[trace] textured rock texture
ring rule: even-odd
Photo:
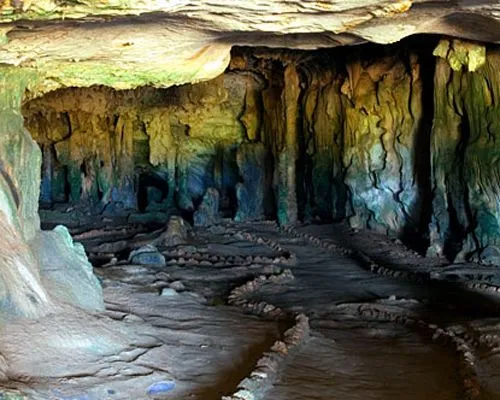
[[[394,50],[382,57],[361,55],[347,62],[347,77],[342,87],[344,112],[344,140],[343,152],[344,182],[348,188],[350,222],[353,227],[380,229],[401,235],[407,225],[418,226],[420,205],[418,197],[417,162],[418,152],[417,141],[422,113],[422,97],[420,69],[417,53]]]
[[[195,226],[208,226],[216,224],[219,221],[220,197],[218,190],[213,188],[208,188],[204,196],[200,205],[195,213],[193,217]]]
[[[34,75],[17,70],[4,68],[1,75],[0,96],[0,118],[3,131],[0,135],[0,224],[2,228],[2,243],[0,247],[0,316],[9,315],[36,317],[54,311],[55,300],[61,291],[66,291],[65,302],[76,303],[79,307],[88,305],[88,299],[93,297],[97,300],[92,309],[103,309],[99,284],[92,275],[91,268],[82,249],[77,250],[69,245],[61,244],[58,250],[48,247],[43,249],[33,244],[41,235],[38,213],[38,200],[40,189],[41,151],[24,127],[24,122],[20,111],[22,97],[25,89],[36,79]],[[80,274],[86,274],[93,282],[83,295],[84,283]],[[54,257],[69,263],[54,263]],[[53,259],[44,265],[45,256]],[[64,279],[54,279],[57,275]],[[71,292],[74,288],[79,294]]]
[[[495,136],[495,66],[497,50],[463,41],[438,41],[431,38],[410,40],[390,46],[371,45],[350,50],[280,51],[243,48],[235,49],[227,72],[216,79],[202,83],[161,90],[150,88],[116,92],[106,88],[66,89],[25,104],[26,125],[44,150],[44,185],[51,201],[67,201],[112,213],[122,210],[167,211],[176,208],[193,214],[197,225],[212,224],[220,210],[240,221],[275,217],[283,224],[314,218],[331,220],[347,218],[353,228],[371,228],[403,239],[423,251],[431,240],[429,252],[458,260],[481,254],[482,259],[497,263],[498,217],[496,168],[486,169],[496,163]]]
[[[58,226],[52,231],[39,232],[30,244],[40,263],[40,272],[45,286],[52,297],[62,303],[69,304],[93,311],[104,310],[102,291],[99,281],[93,273],[93,269],[87,258],[84,248],[80,243],[74,243],[67,229],[63,226]]]
[[[43,184],[51,187],[51,198],[55,201],[89,206],[97,211],[108,210],[112,212],[128,209],[167,210],[175,205],[186,211],[194,211],[209,187],[220,190],[223,205],[230,208],[238,175],[236,168],[236,148],[244,139],[244,125],[238,120],[244,111],[247,87],[252,88],[254,79],[243,74],[228,73],[210,82],[162,90],[146,89],[117,92],[107,89],[69,90],[55,93],[30,103],[25,107],[26,125],[41,146],[50,149],[52,171],[44,175]]]
[[[52,303],[41,281],[39,266],[35,255],[28,246],[28,241],[33,238],[39,226],[37,199],[39,194],[39,177],[41,154],[35,143],[26,132],[19,111],[23,89],[30,80],[30,75],[17,74],[12,70],[4,70],[1,80],[0,91],[0,119],[2,123],[2,133],[0,137],[0,224],[2,231],[2,245],[0,249],[0,301],[2,310],[14,315],[37,316],[50,311]]]
[[[363,43],[367,41],[379,43],[393,43],[407,36],[420,33],[433,33],[493,42],[500,41],[499,17],[500,10],[496,2],[486,1],[376,0],[340,0],[318,1],[304,0],[259,2],[240,0],[229,3],[224,0],[148,0],[136,1],[114,0],[70,1],[46,0],[18,0],[2,2],[0,17],[2,45],[0,49],[0,59],[3,63],[36,70],[43,78],[29,95],[33,96],[62,87],[103,84],[122,89],[148,84],[161,87],[210,79],[223,72],[229,61],[229,53],[232,45],[245,45],[313,49]]]
[[[498,105],[499,93],[499,83],[500,53],[497,47],[488,47],[487,52],[483,45],[468,45],[458,41],[443,41],[437,50],[446,49],[444,53],[440,51],[436,68],[435,83],[435,117],[432,141],[433,190],[435,194],[433,205],[433,222],[431,226],[432,242],[429,254],[444,254],[451,258],[463,259],[471,256],[499,265],[500,261],[500,200],[499,151],[497,143],[500,132],[498,123],[500,110]],[[452,62],[460,59],[463,65]]]
[[[268,151],[262,143],[243,142],[239,147],[237,153],[237,163],[242,181],[237,184],[236,189],[236,194],[238,205],[237,212],[235,218],[237,221],[262,219],[265,215],[265,206],[264,201],[267,189],[266,182],[266,171],[269,170],[269,164]]]

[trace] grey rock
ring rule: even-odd
[[[167,246],[174,246],[185,243],[188,239],[190,232],[190,228],[188,224],[184,219],[179,216],[173,216],[169,219],[165,233],[161,236],[160,241],[161,244]]]
[[[155,246],[151,245],[147,245],[131,252],[129,258],[129,262],[135,264],[145,265],[166,266],[166,262],[165,258],[158,250]]]
[[[175,289],[169,288],[164,288],[161,293],[161,296],[168,297],[173,297],[178,296],[178,294]]]
[[[174,281],[168,286],[172,289],[178,292],[183,291],[186,289],[182,281]]]
[[[30,245],[40,262],[40,273],[42,278],[47,281],[47,288],[51,295],[63,302],[72,304],[90,310],[103,310],[104,306],[101,287],[97,278],[93,273],[93,268],[88,260],[83,246],[79,243],[74,243],[67,228],[60,225],[52,231],[40,231]]]

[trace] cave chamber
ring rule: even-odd
[[[417,1],[311,1],[235,2],[230,10],[224,2],[136,1],[11,1],[0,4],[0,399],[252,399],[420,399],[496,398],[500,392],[498,372],[500,265],[500,55],[497,5],[484,1],[439,2]]]

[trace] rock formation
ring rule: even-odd
[[[498,48],[467,44],[457,40],[450,41],[446,40],[441,42],[435,52],[438,57],[435,79],[435,115],[432,145],[433,190],[435,194],[433,202],[432,244],[429,253],[446,254],[449,258],[466,259],[470,257],[498,265],[500,264],[500,216],[499,187],[500,183],[497,139],[499,132],[497,126],[498,104],[498,68],[500,61],[500,54]]]

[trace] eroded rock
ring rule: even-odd
[[[52,231],[42,231],[31,241],[30,245],[40,262],[40,276],[46,282],[46,286],[52,297],[64,303],[68,303],[89,310],[104,310],[102,289],[98,280],[94,274],[92,265],[88,261],[85,251],[82,245],[73,241],[66,227],[58,226]]]
[[[132,251],[129,256],[129,262],[135,264],[144,265],[165,266],[166,262],[165,258],[158,250],[154,245],[149,244],[138,249]]]
[[[213,225],[217,223],[219,219],[219,198],[220,196],[218,190],[214,188],[209,188],[205,194],[201,203],[193,217],[195,226],[208,226]]]
[[[459,68],[448,59],[438,58],[436,67],[435,88],[436,98],[432,145],[433,169],[433,189],[435,193],[433,204],[433,217],[431,227],[431,252],[453,259],[457,257],[463,259],[473,256],[486,262],[498,265],[500,250],[500,178],[497,172],[500,167],[496,143],[500,134],[500,128],[498,124],[500,109],[495,99],[499,96],[497,88],[499,84],[500,53],[497,47],[489,47],[487,56],[482,66],[473,69],[474,73],[461,66]],[[466,48],[474,52],[474,47],[470,45]],[[463,58],[464,63],[468,65],[469,58]]]
[[[186,243],[189,236],[190,228],[187,223],[182,217],[178,216],[172,216],[169,220],[166,231],[160,238],[161,244],[167,246],[175,246]]]

